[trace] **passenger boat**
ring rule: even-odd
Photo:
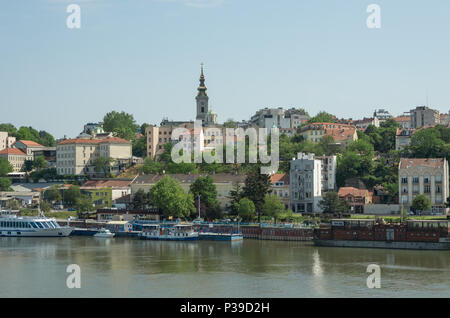
[[[104,228],[102,228],[96,234],[92,235],[97,238],[111,238],[115,236],[116,235],[109,230]]]
[[[62,227],[56,222],[55,218],[47,218],[41,213],[36,217],[24,217],[13,214],[8,214],[3,211],[0,215],[0,236],[3,237],[64,237],[69,236],[72,231],[72,227]]]
[[[212,223],[207,226],[209,227],[203,226],[199,226],[199,240],[226,241],[238,241],[243,240],[243,235],[241,231],[232,227],[228,226],[223,227],[223,226],[215,226]]]
[[[450,250],[450,226],[449,221],[440,221],[410,220],[406,222],[389,224],[381,220],[355,219],[333,219],[330,224],[321,226],[314,231],[314,244],[318,246],[337,247],[385,248],[386,249],[405,249],[428,250]]]
[[[140,239],[157,240],[163,240],[186,241],[191,241],[198,240],[199,237],[198,232],[194,231],[193,226],[189,224],[146,224],[142,226],[142,230],[139,236]]]

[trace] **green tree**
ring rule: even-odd
[[[94,207],[92,201],[90,197],[81,195],[79,198],[78,196],[75,202],[75,208],[77,212],[79,218],[83,218],[83,214],[86,212],[90,212],[94,210]]]
[[[0,158],[0,177],[7,176],[8,173],[13,172],[13,168],[9,161],[4,158]]]
[[[254,203],[258,217],[258,222],[260,222],[260,218],[266,194],[269,192],[271,186],[270,177],[269,175],[263,174],[260,173],[260,165],[256,165],[251,168],[246,177],[245,181],[245,185],[243,189],[243,196],[249,199]]]
[[[60,202],[62,198],[61,193],[61,192],[58,185],[53,185],[55,186],[52,186],[44,192],[44,196],[45,200],[53,203],[56,202]]]
[[[332,115],[324,111],[322,111],[318,113],[313,117],[311,117],[308,121],[308,123],[319,123],[323,122],[328,123],[334,123],[335,121],[335,117]]]
[[[29,140],[37,142],[39,142],[39,132],[30,126],[31,127],[27,127],[23,126],[19,128],[16,134],[17,139],[22,140]]]
[[[41,200],[39,206],[41,211],[45,213],[50,212],[51,208],[51,206],[49,202],[44,200]]]
[[[224,122],[223,127],[228,128],[236,128],[237,126],[236,122],[233,119],[229,118],[231,119],[226,119],[228,120]]]
[[[45,131],[39,131],[39,139],[38,143],[44,146],[49,147],[55,147],[56,145],[56,143],[54,137],[49,133]]]
[[[143,189],[139,189],[135,194],[132,201],[132,205],[134,209],[136,209],[141,210],[147,208],[150,204],[151,206],[150,197],[150,193],[148,192],[146,193]]]
[[[219,203],[217,199],[217,191],[216,187],[213,182],[212,178],[209,176],[204,177],[198,177],[196,181],[190,185],[190,193],[192,193],[196,210],[198,209],[198,196],[200,195],[201,206],[200,209],[201,215],[203,211],[204,216],[212,215],[216,215],[216,211],[218,210]],[[202,212],[202,208],[204,209]]]
[[[33,164],[34,164],[33,160],[25,160],[22,169],[25,172],[29,172],[33,170]]]
[[[136,123],[132,115],[125,112],[119,112],[113,111],[108,113],[104,116],[103,123],[103,129],[107,132],[113,132],[115,136],[131,141],[132,141],[136,138],[136,134],[139,127]]]
[[[0,177],[0,191],[11,191],[11,185],[12,183],[10,179],[5,177]]]
[[[422,194],[418,195],[413,199],[413,201],[411,207],[412,211],[420,213],[428,210],[431,208],[431,201],[426,195]]]
[[[162,164],[158,162],[155,162],[151,157],[147,157],[144,162],[144,163],[142,167],[142,171],[146,174],[158,174],[162,172],[163,168]]]
[[[348,212],[349,208],[347,201],[344,200],[339,198],[338,193],[334,192],[327,192],[323,195],[323,199],[318,204],[323,213]]]
[[[252,221],[255,216],[255,206],[253,202],[249,199],[247,198],[243,198],[236,204],[236,208],[240,217],[245,221]]]
[[[71,187],[66,190],[64,190],[64,203],[72,206],[76,204],[78,199],[82,198],[82,193],[81,195],[80,187],[76,185],[72,185]]]
[[[150,196],[152,205],[160,209],[160,210],[166,217],[171,216],[181,218],[186,218],[190,216],[190,214],[195,212],[193,198],[192,194],[184,192],[178,180],[165,176],[157,182],[150,190]]]
[[[93,160],[94,169],[97,173],[98,172],[102,171],[105,177],[106,177],[108,172],[110,172],[111,163],[114,161],[112,158],[108,157],[98,157]]]
[[[230,202],[229,209],[229,213],[232,215],[238,215],[238,211],[237,209],[239,201],[243,198],[243,193],[241,185],[238,182],[234,184],[233,188],[229,193],[229,197],[228,197]]]
[[[274,195],[266,195],[264,205],[263,203],[262,211],[264,216],[267,216],[275,219],[275,224],[280,215],[285,211],[284,206],[284,204],[283,204],[278,196],[273,194]]]
[[[135,139],[132,143],[132,152],[133,156],[140,157],[145,157],[146,155],[147,149],[146,138],[144,137],[143,137]]]
[[[33,162],[33,168],[37,170],[39,170],[43,169],[47,167],[47,162],[43,156],[39,156],[35,158]]]
[[[17,131],[16,127],[12,124],[8,123],[3,123],[1,124],[0,125],[0,131],[7,132],[9,136],[15,136],[17,135]]]

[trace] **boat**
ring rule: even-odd
[[[196,241],[199,237],[198,232],[196,232],[191,224],[146,224],[142,226],[142,230],[139,236],[140,239],[157,240],[184,241]]]
[[[116,235],[107,229],[103,228],[96,233],[97,234],[92,235],[97,238],[111,238],[115,236]]]
[[[199,240],[226,241],[238,241],[243,240],[243,235],[239,228],[235,229],[231,226],[216,226],[215,228],[214,224],[210,223],[208,227],[204,226],[200,226],[199,231]]]
[[[243,235],[238,233],[226,233],[206,232],[202,232],[204,233],[199,233],[199,238],[200,240],[221,241],[238,241],[243,240]]]
[[[47,218],[40,212],[38,217],[30,217],[20,216],[16,214],[9,214],[3,210],[0,216],[0,236],[3,237],[68,237],[72,231],[72,228],[67,226],[61,226],[57,223],[55,218]]]
[[[317,229],[314,230],[314,236],[313,241],[316,246],[337,247],[380,248],[389,249],[437,250],[450,250],[450,225],[449,221],[443,220],[411,220],[399,223],[387,223],[382,220],[358,219],[333,219],[330,224],[322,225]]]

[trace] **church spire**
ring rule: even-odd
[[[204,65],[205,64],[201,63],[201,69],[200,84],[198,88],[198,96],[205,96],[207,95],[206,91],[207,89],[205,85],[205,80],[204,71],[203,67]]]

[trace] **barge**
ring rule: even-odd
[[[372,248],[397,249],[430,250],[450,250],[450,226],[449,221],[440,221],[410,220],[406,222],[398,223],[386,223],[382,220],[356,219],[333,219],[330,224],[321,226],[317,230],[315,228],[313,241],[316,246],[337,247]]]
[[[160,224],[147,224],[142,226],[142,231],[138,235],[140,239],[155,240],[181,241],[195,241],[199,239],[198,232],[194,231],[192,225],[188,224],[166,224],[162,223]]]

